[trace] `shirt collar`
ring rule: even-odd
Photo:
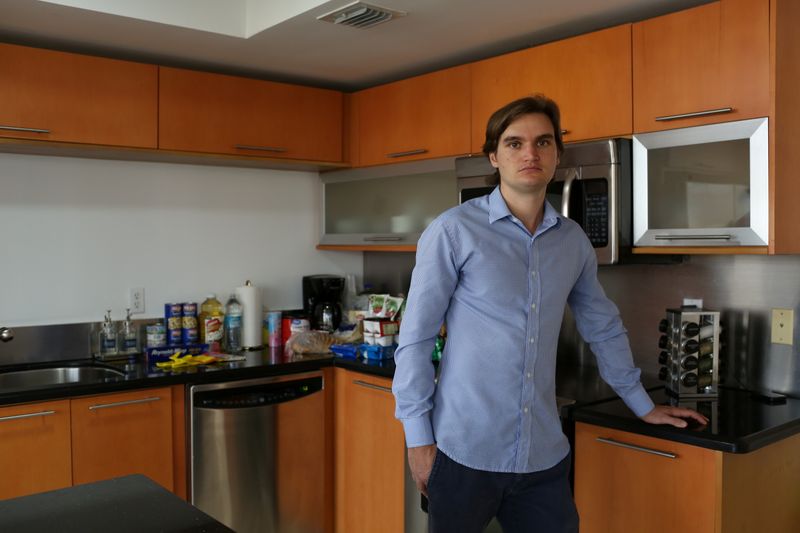
[[[489,223],[492,224],[498,220],[505,218],[514,218],[501,194],[499,185],[489,194]],[[544,201],[544,211],[543,220],[539,230],[543,231],[552,227],[559,225],[562,215],[553,208],[548,201]]]

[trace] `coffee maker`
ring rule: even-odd
[[[345,277],[328,275],[312,275],[302,277],[302,286],[304,310],[309,318],[312,329],[334,331],[339,325],[342,319],[342,309],[341,304],[345,281]]]

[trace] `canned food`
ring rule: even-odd
[[[167,346],[167,337],[165,325],[163,323],[146,325],[146,346],[149,348],[158,348]]]
[[[268,334],[268,346],[273,347],[282,345],[282,331],[281,327],[282,312],[268,312],[266,319]]]
[[[183,308],[182,304],[170,303],[172,304],[165,304],[165,325],[167,333],[167,338],[169,346],[180,346],[182,343],[183,315]]]
[[[310,323],[308,319],[300,318],[295,318],[291,320],[290,327],[290,334],[307,331],[311,330],[310,329]]]
[[[197,314],[197,303],[192,302],[182,304],[182,344],[187,345],[196,344],[199,339],[199,334]]]

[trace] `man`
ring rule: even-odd
[[[607,299],[598,281],[595,251],[577,223],[559,215],[544,199],[563,149],[558,106],[544,96],[517,99],[494,113],[488,122],[484,150],[499,175],[499,186],[490,194],[446,211],[431,223],[421,237],[400,336],[393,387],[397,405],[396,414],[404,425],[410,468],[419,490],[428,497],[430,532],[480,533],[495,515],[506,532],[578,532],[578,519],[568,482],[570,448],[559,423],[555,398],[555,365],[557,342],[565,305],[570,304],[579,331],[598,358],[600,373],[638,417],[650,423],[686,426],[685,416],[706,424],[707,419],[692,410],[654,405],[642,386],[616,306]],[[436,385],[430,358],[436,334],[444,321],[448,327],[448,338]]]

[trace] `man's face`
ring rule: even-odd
[[[509,192],[527,193],[545,189],[554,174],[559,160],[552,123],[544,113],[533,113],[521,116],[512,122],[501,135],[496,152],[490,154],[489,158],[493,166],[499,170],[501,189],[509,189]]]

